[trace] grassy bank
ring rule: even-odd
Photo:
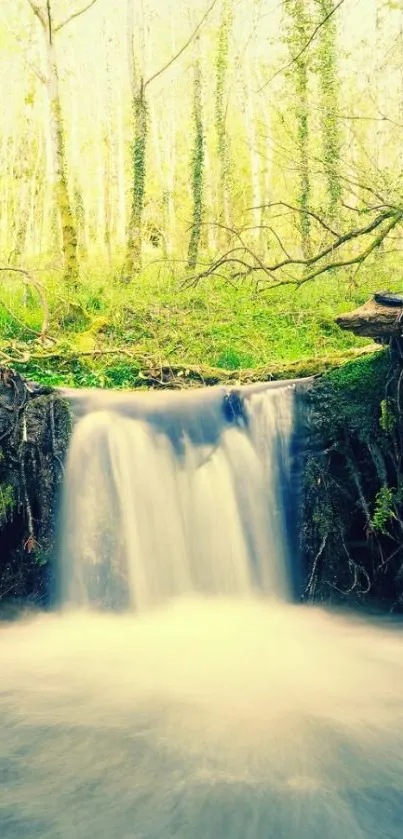
[[[373,290],[386,283],[374,276],[358,289],[350,289],[338,278],[305,285],[299,291],[288,287],[267,291],[244,281],[238,285],[216,279],[192,289],[184,289],[180,279],[165,268],[152,267],[129,286],[118,284],[112,272],[89,265],[78,290],[70,291],[62,287],[58,273],[38,274],[45,291],[49,314],[48,336],[44,342],[37,341],[44,315],[36,291],[25,292],[19,277],[9,277],[3,287],[0,312],[0,347],[3,363],[10,362],[21,372],[53,385],[121,387],[140,387],[170,379],[212,383],[217,380],[247,380],[315,374],[371,343],[343,332],[334,322],[335,316],[365,301]]]

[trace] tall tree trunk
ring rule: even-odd
[[[248,61],[245,71],[245,80],[243,86],[243,107],[245,126],[245,131],[248,143],[250,154],[250,167],[251,189],[252,205],[253,209],[251,222],[255,230],[253,235],[256,243],[261,242],[261,232],[260,228],[262,199],[260,169],[260,158],[258,152],[258,141],[256,127],[256,116],[253,99],[253,90],[250,65]]]
[[[123,280],[129,282],[135,274],[141,272],[142,262],[142,248],[143,216],[145,193],[146,165],[147,131],[148,127],[147,108],[143,81],[141,81],[139,90],[134,100],[134,110],[135,132],[132,155],[133,177],[131,216],[129,226],[127,248]]]
[[[52,155],[55,198],[61,226],[63,254],[66,279],[73,283],[78,279],[77,234],[68,189],[66,171],[65,139],[60,97],[58,72],[55,46],[50,32],[47,42],[47,57],[48,73],[46,83],[49,101],[49,123]]]
[[[42,30],[46,51],[47,72],[45,76],[40,69],[33,66],[35,73],[46,88],[49,104],[49,136],[52,161],[52,175],[54,190],[55,204],[59,218],[61,231],[65,278],[70,282],[75,283],[78,277],[79,270],[77,248],[77,234],[73,211],[68,190],[66,167],[65,139],[59,87],[59,78],[54,36],[67,25],[94,5],[94,2],[74,11],[64,20],[55,26],[52,11],[52,0],[47,0],[43,6],[34,0],[27,0],[30,7]]]
[[[196,267],[200,244],[203,210],[204,155],[204,136],[202,90],[202,83],[200,59],[199,55],[197,54],[194,67],[194,97],[193,108],[194,130],[194,143],[192,163],[192,181],[193,215],[191,233],[188,251],[188,268],[192,270]]]
[[[117,137],[116,141],[117,145],[117,180],[118,202],[117,235],[119,244],[122,246],[126,239],[127,219],[126,190],[126,172],[124,128],[124,117],[123,96],[119,92],[118,100],[116,133]]]
[[[219,164],[218,209],[218,222],[228,228],[231,224],[231,203],[229,146],[227,128],[227,99],[226,101],[229,51],[229,40],[233,19],[231,4],[231,0],[223,0],[223,5],[218,37],[218,44],[216,60],[215,120],[217,141],[217,152]]]
[[[111,150],[110,135],[106,127],[104,135],[104,202],[104,243],[107,253],[109,266],[112,265],[112,191],[112,173]]]
[[[40,247],[40,235],[43,217],[42,194],[44,173],[43,146],[42,137],[38,136],[36,140],[37,146],[36,160],[30,186],[28,217],[27,247],[30,247],[31,251],[36,254],[41,252]]]
[[[292,78],[295,95],[295,112],[297,132],[297,144],[299,160],[299,187],[297,199],[300,210],[300,224],[301,242],[304,258],[309,258],[312,252],[311,243],[311,230],[310,217],[307,212],[310,206],[311,192],[311,186],[309,156],[309,140],[310,132],[309,109],[309,71],[307,61],[307,52],[305,48],[311,33],[310,17],[305,0],[286,0],[286,7],[289,17],[289,30],[288,39],[292,63]]]
[[[162,140],[158,129],[157,116],[153,108],[151,116],[151,127],[154,150],[154,157],[156,168],[158,174],[161,193],[161,222],[163,255],[165,259],[168,255],[169,227],[168,211],[169,207],[168,202],[169,189],[165,173],[164,162],[163,164]]]
[[[77,103],[73,87],[71,85],[70,92],[71,111],[70,114],[70,158],[73,177],[72,209],[77,238],[77,253],[80,260],[87,256],[88,248],[88,240],[86,227],[87,215],[84,199],[84,194],[80,178],[81,172],[80,161],[81,161],[79,137],[78,126],[79,128],[79,117]]]
[[[130,282],[134,276],[141,271],[142,263],[143,215],[145,197],[147,141],[148,127],[148,112],[144,79],[145,43],[144,7],[141,2],[142,21],[140,29],[140,57],[139,66],[136,66],[134,46],[134,9],[133,0],[127,0],[127,52],[133,108],[134,126],[134,139],[132,149],[132,201],[127,240],[126,255],[122,276],[122,282]]]
[[[319,37],[317,51],[317,64],[319,76],[319,82],[321,113],[322,151],[324,167],[327,181],[328,205],[327,209],[330,217],[334,218],[337,212],[342,192],[339,174],[340,160],[340,143],[338,90],[337,37],[337,31],[335,17],[333,13],[335,5],[334,0],[315,0],[319,13],[319,21],[329,18],[319,31]]]

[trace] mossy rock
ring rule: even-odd
[[[63,465],[71,431],[70,411],[66,402],[56,394],[27,384],[16,372],[2,369],[0,373],[0,424],[2,431],[0,458],[0,538],[1,542],[0,565],[0,604],[7,599],[25,599],[30,602],[44,603],[49,597],[53,571],[48,558],[55,555],[56,510],[63,472]]]
[[[401,366],[386,350],[349,363],[314,382],[308,391],[308,421],[311,445],[306,459],[303,524],[301,530],[301,540],[307,563],[307,582],[303,596],[309,599],[362,603],[376,602],[393,609],[403,610],[403,477],[401,473],[403,426],[398,406],[400,402]]]
[[[379,421],[381,414],[381,404],[385,397],[385,390],[388,376],[391,370],[391,362],[389,354],[386,350],[347,363],[337,369],[329,371],[313,384],[311,391],[311,406],[316,415],[316,420],[323,433],[336,438],[346,430],[364,438],[374,433],[378,435],[380,430]]]

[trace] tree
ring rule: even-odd
[[[336,19],[333,13],[335,6],[334,0],[316,0],[320,20],[327,20],[321,28],[318,37],[317,60],[317,66],[319,78],[323,164],[326,176],[328,200],[328,214],[331,218],[335,217],[340,201],[342,190],[341,182],[339,177],[340,155],[340,131],[338,115],[339,111],[338,90],[339,86],[338,81],[337,51],[336,38],[337,33]]]
[[[216,61],[215,117],[215,121],[217,144],[217,153],[219,164],[218,202],[218,221],[223,225],[229,226],[231,218],[230,169],[230,162],[227,123],[227,83],[229,52],[229,41],[233,20],[231,0],[223,0],[221,19],[219,28]]]
[[[194,89],[193,110],[194,132],[194,143],[192,159],[192,184],[193,206],[193,218],[188,253],[188,269],[194,269],[197,263],[200,242],[203,211],[203,198],[205,151],[205,135],[203,121],[202,86],[202,80],[199,50],[199,42],[197,38],[196,43],[197,52],[194,65]]]
[[[132,206],[129,226],[127,247],[122,279],[126,282],[130,282],[134,275],[141,270],[142,262],[142,230],[146,180],[146,161],[148,126],[148,109],[147,91],[151,84],[170,68],[183,54],[198,36],[202,27],[214,8],[218,0],[212,0],[202,17],[189,37],[179,50],[161,67],[147,79],[145,78],[144,61],[144,38],[142,44],[142,51],[141,61],[136,61],[133,44],[134,40],[134,23],[133,0],[128,0],[128,14],[127,18],[128,38],[129,66],[132,89],[132,98],[134,117],[134,137],[132,149]],[[144,30],[144,10],[143,12],[143,32]]]
[[[311,186],[309,156],[309,141],[310,129],[309,106],[309,73],[307,53],[303,49],[309,37],[310,17],[307,5],[307,0],[286,0],[285,4],[289,20],[289,31],[287,39],[293,59],[289,73],[295,93],[295,115],[297,126],[297,143],[299,159],[299,189],[297,199],[298,205],[301,210],[299,227],[300,227],[302,249],[305,259],[308,259],[311,253],[311,217],[309,213],[311,194]]]
[[[41,29],[46,50],[46,70],[44,74],[39,68],[35,68],[36,75],[46,87],[49,103],[49,124],[53,167],[54,187],[54,193],[61,226],[65,275],[68,280],[74,283],[78,277],[77,234],[73,211],[68,189],[66,166],[65,137],[59,87],[59,78],[56,47],[55,41],[57,34],[61,31],[72,21],[94,6],[97,0],[92,0],[83,7],[72,12],[63,20],[58,23],[54,21],[52,9],[52,0],[46,0],[46,4],[40,5],[32,0],[26,0],[37,20]]]

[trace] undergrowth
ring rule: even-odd
[[[395,285],[371,273],[359,288],[349,288],[344,277],[334,275],[296,290],[286,287],[268,291],[244,280],[236,284],[216,278],[188,290],[183,287],[183,277],[170,267],[158,264],[150,267],[130,285],[122,285],[116,278],[119,273],[91,263],[83,270],[80,285],[74,290],[63,287],[58,272],[39,272],[35,274],[45,289],[50,315],[48,339],[42,352],[34,349],[44,316],[34,290],[24,291],[17,276],[7,276],[0,297],[0,350],[6,353],[10,347],[21,360],[17,369],[49,384],[60,385],[119,387],[146,386],[141,371],[171,365],[200,365],[229,371],[257,369],[265,365],[288,364],[306,359],[321,358],[370,343],[341,330],[333,321],[337,314],[351,309],[365,301],[375,288]],[[130,357],[100,355],[105,350],[111,351],[114,347],[130,353]],[[61,357],[48,363],[46,358],[56,351]],[[90,359],[93,352],[100,353],[95,362]],[[75,352],[80,358],[70,361]]]

